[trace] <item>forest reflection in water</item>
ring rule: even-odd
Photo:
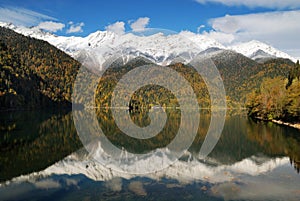
[[[71,112],[60,111],[58,112],[40,111],[36,112],[28,111],[10,112],[1,113],[0,136],[0,145],[1,149],[0,158],[0,180],[5,181],[17,176],[39,171],[44,169],[82,147],[80,140],[76,132]],[[224,128],[220,139],[217,145],[208,157],[215,159],[216,164],[231,164],[253,156],[281,157],[288,156],[294,169],[299,173],[300,149],[300,136],[298,130],[273,124],[274,123],[256,122],[248,118],[243,114],[231,112],[227,115]],[[162,132],[150,139],[144,140],[135,139],[124,134],[120,130],[115,124],[110,112],[106,110],[97,110],[97,114],[100,126],[108,139],[115,145],[119,147],[123,147],[130,152],[142,152],[166,146],[174,137],[180,125],[180,111],[176,110],[170,110],[167,112],[168,116],[168,120]],[[210,121],[210,112],[204,109],[201,113],[201,118],[197,135],[192,145],[189,150],[192,154],[196,158],[205,137]],[[132,120],[139,126],[149,125],[151,123],[149,118],[146,113],[130,114]],[[124,122],[128,121],[124,118]]]

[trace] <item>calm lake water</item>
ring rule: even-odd
[[[0,200],[135,200],[273,200],[300,200],[300,177],[299,173],[300,161],[300,131],[295,129],[264,122],[255,122],[239,112],[228,112],[221,137],[213,151],[204,160],[199,158],[199,152],[210,123],[210,111],[201,111],[201,118],[197,135],[188,151],[177,161],[168,168],[147,174],[134,175],[108,168],[95,160],[92,154],[86,151],[81,142],[75,128],[72,113],[64,111],[55,112],[43,111],[32,112],[23,111],[21,112],[0,112]],[[160,149],[167,145],[175,136],[180,124],[180,111],[168,111],[168,120],[161,133],[151,139],[141,140],[134,139],[121,132],[115,124],[110,112],[97,109],[98,122],[106,137],[112,144],[131,153],[141,153]],[[145,126],[151,123],[149,117],[144,114],[131,114],[131,118],[138,126]]]

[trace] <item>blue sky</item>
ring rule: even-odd
[[[97,30],[108,30],[117,32],[121,34],[126,31],[142,29],[146,27],[153,28],[161,28],[173,30],[179,32],[183,30],[188,30],[195,33],[205,34],[215,39],[224,44],[228,44],[242,42],[254,39],[268,43],[280,49],[285,51],[293,56],[300,57],[300,43],[294,41],[299,38],[300,32],[300,26],[297,19],[300,19],[300,1],[296,0],[198,0],[116,0],[86,1],[56,0],[49,1],[43,0],[0,0],[0,21],[12,22],[15,24],[27,26],[36,26],[52,32],[58,35],[74,35],[85,36]]]
[[[175,31],[188,30],[195,32],[200,25],[207,25],[208,19],[225,16],[227,14],[233,15],[244,14],[275,10],[277,9],[259,8],[249,8],[245,6],[228,6],[217,3],[211,3],[201,4],[194,0],[120,0],[88,1],[54,0],[50,1],[40,0],[17,0],[13,1],[9,0],[1,0],[0,6],[3,8],[24,8],[56,18],[58,21],[66,24],[71,21],[75,23],[83,22],[85,25],[83,31],[78,35],[86,35],[96,30],[104,30],[105,27],[118,21],[122,21],[127,22],[131,20],[135,20],[140,17],[150,17],[149,27],[170,29]],[[126,30],[130,30],[129,24],[125,23]],[[36,23],[28,24],[29,25],[37,25]],[[63,30],[60,34],[66,34]]]

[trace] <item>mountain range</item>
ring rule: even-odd
[[[18,33],[48,42],[59,49],[65,52],[74,58],[77,59],[82,51],[91,52],[96,58],[99,64],[99,67],[113,54],[117,52],[123,56],[130,58],[131,57],[142,56],[157,64],[164,65],[170,64],[174,59],[179,57],[187,63],[200,53],[207,53],[211,54],[216,51],[225,50],[232,50],[254,60],[263,61],[275,58],[286,58],[295,62],[296,59],[285,53],[271,46],[256,40],[231,46],[226,46],[207,36],[193,33],[188,31],[184,31],[174,34],[163,33],[163,30],[152,31],[150,35],[146,33],[144,35],[140,34],[128,33],[120,35],[107,31],[97,31],[85,37],[65,36],[57,36],[53,34],[34,27],[27,28],[29,27],[16,26],[10,23],[6,23],[0,22],[0,26],[11,29]]]
[[[32,28],[18,27],[11,24],[0,23],[0,52],[1,56],[0,65],[1,69],[0,80],[0,100],[2,108],[46,107],[55,103],[66,105],[70,105],[72,89],[76,76],[81,64],[85,62],[81,55],[87,53],[93,56],[93,66],[85,66],[92,68],[101,69],[103,63],[112,56],[119,54],[120,58],[115,67],[111,67],[103,76],[96,93],[96,106],[109,106],[112,91],[117,82],[124,74],[134,67],[154,63],[174,69],[180,73],[190,83],[197,95],[198,101],[202,103],[201,107],[209,107],[209,95],[205,84],[200,75],[196,76],[195,69],[189,67],[189,63],[197,56],[203,56],[211,59],[219,71],[224,83],[229,107],[243,107],[246,100],[246,95],[253,90],[258,88],[264,78],[280,76],[287,78],[289,72],[294,65],[294,58],[268,45],[254,41],[239,46],[226,47],[214,40],[202,35],[198,35],[188,32],[183,32],[169,35],[161,33],[147,36],[138,36],[131,33],[120,35],[105,31],[98,31],[86,37],[74,37],[56,36],[33,27]],[[155,103],[176,106],[176,101],[164,90],[153,88],[143,88],[140,94],[136,94],[137,102],[142,102],[145,98]],[[156,100],[157,96],[165,96],[163,103]],[[185,88],[180,91],[184,94]]]

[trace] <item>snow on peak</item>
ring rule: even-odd
[[[263,52],[266,53],[265,56],[281,58],[286,58],[291,60],[295,62],[297,60],[296,59],[281,51],[267,44],[256,40],[253,40],[248,42],[242,43],[229,47],[229,49],[231,49],[248,57],[252,59],[255,59],[257,55],[260,51],[261,55]]]
[[[14,30],[16,32],[26,36],[29,36],[40,39],[47,39],[49,37],[54,37],[56,36],[48,32],[42,30],[37,27],[31,27],[17,26],[11,23],[1,22],[0,21],[0,26],[3,27],[5,27]]]
[[[101,45],[102,44],[109,43],[113,43],[113,42],[117,37],[118,35],[112,32],[106,31],[97,31],[93,33],[92,33],[85,38],[89,43],[89,46],[93,47],[97,47]]]
[[[296,59],[281,51],[267,44],[254,40],[249,42],[237,44],[233,46],[227,47],[216,41],[216,40],[205,35],[198,34],[188,31],[182,31],[176,34],[165,34],[160,32],[150,35],[138,35],[131,33],[126,33],[121,36],[109,31],[97,31],[85,37],[65,36],[57,36],[51,33],[42,31],[36,27],[29,28],[20,26],[16,26],[10,23],[0,22],[0,26],[6,27],[26,36],[29,36],[46,41],[60,49],[76,59],[80,52],[85,51],[93,52],[94,55],[98,55],[99,67],[111,55],[112,55],[116,52],[121,52],[127,57],[131,57],[142,56],[155,63],[165,65],[172,63],[174,59],[179,58],[187,63],[193,59],[195,55],[208,49],[222,49],[233,50],[246,56],[253,59],[268,57],[277,57],[288,58],[295,62]]]
[[[202,50],[205,50],[209,48],[214,48],[225,49],[227,48],[220,43],[216,41],[216,40],[205,35],[196,34],[192,32],[188,31],[181,31],[179,34],[189,39],[194,42],[201,47]]]

